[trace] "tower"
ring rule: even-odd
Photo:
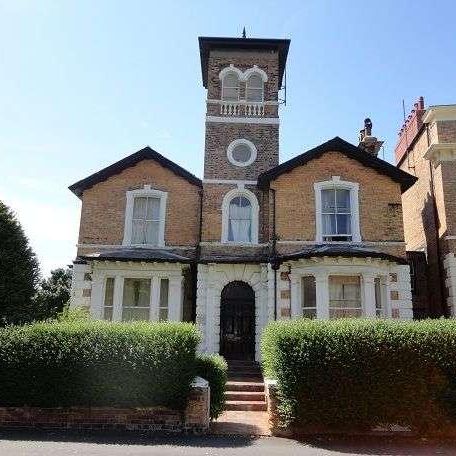
[[[203,85],[207,90],[207,100],[204,166],[202,227],[203,257],[217,251],[217,246],[223,245],[223,255],[236,250],[238,256],[248,252],[247,247],[254,247],[267,242],[267,232],[262,221],[267,219],[267,199],[256,187],[258,175],[279,164],[279,99],[278,94],[282,84],[289,44],[289,40],[273,39],[225,38],[199,37]],[[238,222],[227,222],[230,210]],[[250,210],[250,222],[246,219]]]

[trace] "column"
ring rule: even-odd
[[[182,321],[182,291],[183,277],[181,273],[179,276],[173,276],[169,277],[169,282],[168,305],[168,319],[171,321]]]
[[[269,263],[268,265],[267,276],[267,291],[268,313],[268,320],[270,321],[274,320],[274,308],[276,304],[276,299],[274,285],[274,271]]]
[[[154,276],[151,280],[150,303],[150,313],[149,317],[150,321],[158,321],[159,317],[159,313],[160,291],[160,277]]]
[[[301,292],[301,277],[296,274],[290,274],[291,292],[291,297],[290,295],[291,303],[291,318],[297,319],[302,315]]]
[[[113,316],[112,321],[122,321],[122,309],[123,295],[124,277],[116,274],[115,279],[114,285],[113,308]]]
[[[374,275],[370,273],[363,273],[362,276],[363,281],[364,311],[364,316],[369,317],[375,317],[376,315],[375,287],[374,279],[375,279]]]
[[[315,274],[316,294],[316,308],[317,319],[329,319],[329,292],[328,273],[319,273]]]
[[[104,286],[104,282],[105,280],[103,276],[97,275],[94,274],[92,281],[90,313],[93,319],[103,319],[103,312],[104,298],[103,294]]]

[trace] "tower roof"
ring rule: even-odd
[[[289,39],[248,38],[211,37],[199,37],[199,43],[203,86],[207,89],[207,78],[209,54],[211,50],[218,49],[245,50],[273,50],[278,52],[279,56],[279,86],[281,85],[285,67],[290,41]]]

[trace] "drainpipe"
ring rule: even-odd
[[[439,234],[439,222],[438,211],[436,202],[435,189],[435,185],[433,167],[431,160],[429,160],[429,166],[431,182],[431,193],[433,204],[433,215],[435,228],[437,261],[439,277],[439,281],[441,298],[440,297],[441,305],[441,313],[444,317],[448,317],[448,309],[445,300],[446,294],[446,290],[444,282],[445,272],[442,267],[442,263],[440,243]],[[427,146],[429,149],[430,143],[429,127],[426,123],[426,129]]]
[[[272,196],[273,215],[272,224],[272,249],[270,259],[271,266],[274,272],[274,320],[277,320],[277,272],[280,266],[277,256],[276,241],[277,241],[276,230],[276,193],[275,189],[270,189]]]
[[[191,266],[192,270],[193,268],[192,275],[193,288],[192,291],[193,298],[192,313],[192,321],[196,324],[196,310],[197,288],[197,281],[198,265],[200,258],[201,249],[200,245],[202,237],[203,203],[203,191],[202,187],[199,191],[200,200],[199,217],[199,222],[198,243],[197,245],[195,262]]]

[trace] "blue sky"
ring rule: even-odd
[[[80,201],[66,189],[68,185],[141,148],[147,144],[201,177],[203,164],[205,91],[201,85],[197,36],[240,36],[244,24],[250,37],[291,38],[288,62],[288,103],[281,110],[281,161],[286,160],[336,135],[355,143],[364,118],[370,115],[374,124],[374,133],[385,141],[385,159],[391,161],[398,130],[402,121],[402,99],[410,106],[422,94],[427,104],[456,103],[456,41],[454,23],[456,8],[454,1],[380,1],[238,1],[224,2],[204,1],[130,1],[0,0],[0,198],[15,209],[39,257],[44,275],[56,267],[71,263],[76,253]]]

